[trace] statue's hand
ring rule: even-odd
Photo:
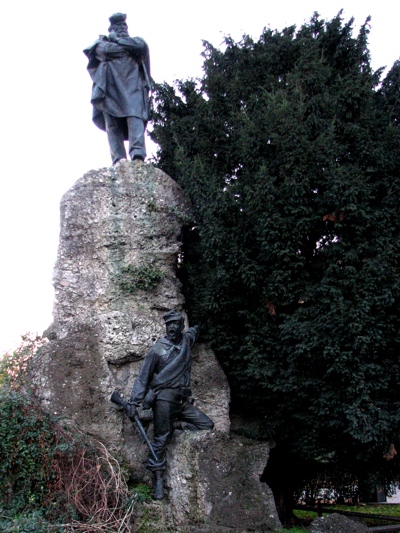
[[[192,327],[195,331],[195,341],[197,342],[199,340],[201,329],[200,325],[196,325]]]
[[[116,33],[112,31],[109,34],[108,39],[109,37],[109,41],[116,43],[118,43],[118,38]]]
[[[154,390],[150,389],[147,392],[143,401],[143,408],[146,409],[150,409],[153,405],[155,401],[156,397],[156,394]]]
[[[135,419],[134,418],[137,413],[137,409],[136,405],[132,404],[133,403],[128,402],[126,406],[126,412],[127,416],[131,419]]]

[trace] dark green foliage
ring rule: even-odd
[[[339,470],[350,469],[359,478],[371,471],[389,479],[398,476],[398,463],[382,459],[392,442],[398,445],[400,424],[399,359],[400,348],[399,203],[400,173],[400,61],[396,63],[381,83],[382,70],[371,71],[367,41],[369,31],[368,20],[354,38],[351,21],[344,23],[340,14],[331,21],[322,21],[316,14],[296,32],[294,26],[279,32],[266,29],[257,42],[245,35],[239,44],[226,37],[223,52],[204,42],[204,79],[177,82],[175,89],[165,84],[158,87],[153,137],[160,145],[158,163],[189,193],[195,209],[196,225],[188,231],[182,269],[191,320],[203,324],[229,377],[236,409],[253,409],[264,420],[259,433],[278,442],[270,463],[280,464],[276,476],[285,466],[290,472],[284,482],[293,490],[308,476],[318,475],[319,465],[329,463]]]
[[[130,523],[136,503],[140,503],[146,499],[144,486],[137,492],[130,493],[119,464],[102,443],[92,440],[77,431],[73,433],[64,429],[59,420],[43,409],[32,393],[33,387],[26,370],[31,358],[41,354],[36,352],[46,340],[28,334],[22,337],[22,343],[14,352],[4,354],[0,361],[0,531],[12,533],[45,532],[62,533],[66,531],[105,532],[118,531],[122,533],[131,532]]]
[[[56,431],[55,422],[49,414],[43,412],[34,400],[4,385],[0,389],[0,476],[1,480],[0,491],[0,502],[15,512],[23,510],[41,508],[49,499],[55,484],[55,457],[60,450],[66,452],[72,445],[62,441]]]
[[[139,290],[143,290],[148,291],[156,287],[162,279],[163,276],[162,271],[157,268],[148,265],[135,267],[134,265],[128,265],[122,269],[122,271],[119,282],[121,289],[134,294]]]
[[[64,430],[50,414],[43,411],[34,399],[3,384],[0,388],[0,495],[0,530],[9,532],[50,531],[61,533],[65,531],[130,531],[129,525],[135,502],[141,503],[146,499],[145,490],[130,493],[117,461],[100,442],[91,442],[81,434],[72,435]]]
[[[133,500],[139,503],[147,502],[152,500],[152,495],[153,489],[149,485],[143,484],[138,484],[131,489],[131,492]]]
[[[63,533],[65,530],[61,527],[51,526],[47,520],[44,519],[42,511],[35,511],[21,515],[18,515],[12,518],[0,516],[0,531],[3,533],[49,533],[50,531],[53,533]]]

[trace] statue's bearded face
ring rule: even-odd
[[[116,23],[111,26],[111,31],[115,32],[118,38],[124,38],[129,37],[128,28],[127,24],[125,22],[121,21],[121,22]]]
[[[178,320],[174,320],[169,322],[166,324],[166,330],[167,338],[173,343],[179,343],[182,337],[182,333],[183,327],[182,321]]]

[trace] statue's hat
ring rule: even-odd
[[[111,25],[115,24],[119,22],[125,22],[127,17],[127,15],[119,12],[114,14],[109,17],[109,22],[110,20]]]
[[[174,309],[170,311],[163,315],[164,322],[167,323],[173,321],[178,321],[183,320],[183,318],[182,314],[178,311]]]

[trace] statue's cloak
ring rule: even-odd
[[[140,118],[146,123],[149,117],[150,65],[149,50],[145,41],[139,37],[124,39],[123,42],[129,42],[129,46],[124,46],[110,41],[106,35],[101,37],[83,51],[89,60],[87,68],[93,82],[91,101],[93,108],[93,121],[101,130],[106,131],[104,113],[117,117],[127,117],[132,116]],[[126,130],[124,138],[128,139]]]

